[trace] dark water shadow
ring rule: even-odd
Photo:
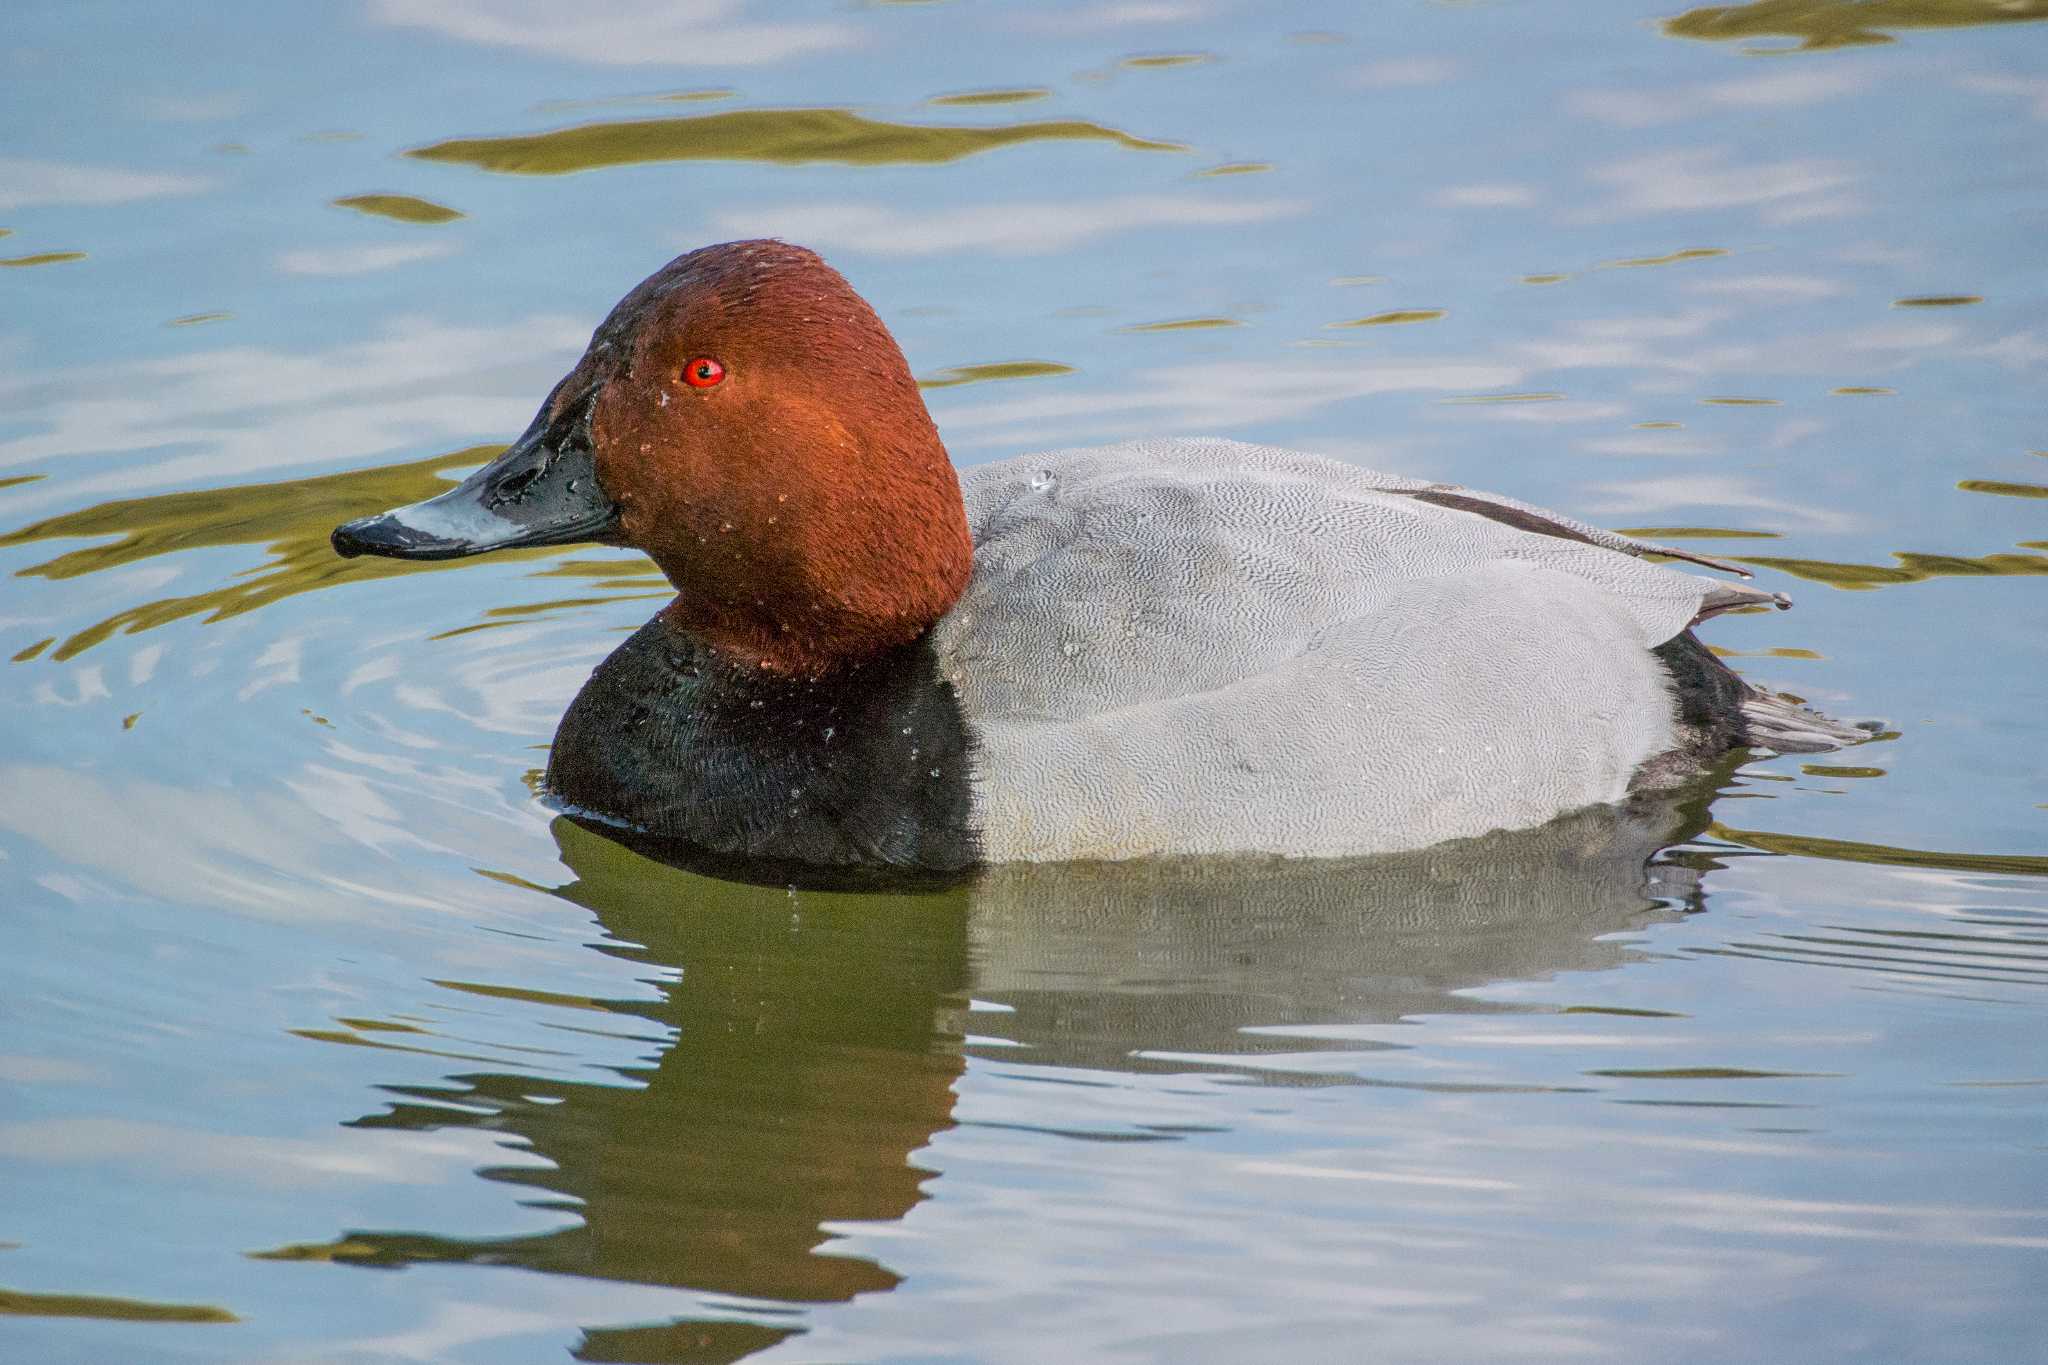
[[[563,816],[552,828],[573,880],[546,891],[593,912],[608,937],[596,950],[659,970],[660,1000],[571,1000],[504,984],[439,982],[466,995],[575,1007],[577,1025],[656,1042],[647,1062],[588,1080],[477,1069],[430,1087],[393,1086],[391,1106],[350,1126],[418,1131],[479,1129],[534,1161],[479,1170],[481,1177],[521,1188],[521,1203],[574,1219],[551,1231],[512,1237],[456,1237],[421,1231],[353,1229],[332,1240],[258,1254],[383,1268],[443,1262],[506,1266],[737,1296],[729,1311],[674,1323],[588,1331],[580,1360],[732,1360],[804,1329],[793,1308],[891,1290],[899,1276],[875,1260],[833,1252],[828,1224],[899,1221],[929,1192],[918,1152],[951,1127],[971,996],[1013,1012],[972,1015],[977,1030],[1003,1034],[1002,1063],[1061,1079],[1059,1068],[1188,1071],[1153,1054],[1198,1052],[1222,1066],[1241,1055],[1258,1081],[1257,1053],[1318,1046],[1244,1031],[1257,1026],[1394,1020],[1416,1014],[1504,1009],[1458,993],[1485,983],[1620,966],[1632,950],[1609,937],[1699,906],[1698,859],[1657,855],[1702,831],[1722,771],[1685,795],[1578,813],[1540,828],[1402,855],[1344,862],[1234,861],[1001,867],[954,888],[897,893],[800,891],[708,877],[696,865],[672,866]],[[1290,1074],[1289,1084],[1361,1083],[1338,1063],[1327,1076]],[[1075,1133],[1079,1137],[1173,1142],[1179,1133]],[[1059,1130],[1060,1086],[1047,1086],[1046,1128]]]

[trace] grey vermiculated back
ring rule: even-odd
[[[1247,852],[1318,856],[1384,852],[1543,821],[1560,812],[1620,798],[1640,763],[1674,746],[1671,681],[1649,650],[1687,628],[1722,584],[1645,562],[1632,542],[1586,543],[1577,524],[1557,517],[1555,535],[1532,529],[1551,514],[1462,489],[1458,494],[1520,512],[1523,526],[1415,497],[1447,486],[1375,473],[1316,456],[1218,439],[1141,442],[1020,457],[965,471],[962,485],[977,546],[974,579],[932,638],[978,742],[976,810],[991,861]]]

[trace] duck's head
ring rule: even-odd
[[[950,607],[967,584],[972,548],[957,479],[899,348],[869,305],[814,252],[765,239],[710,246],[677,258],[627,294],[596,331],[583,357],[550,394],[527,431],[494,461],[440,496],[345,524],[332,533],[336,552],[438,560],[512,547],[593,541],[637,547],[653,558],[679,592],[666,616],[736,663],[791,673],[819,674],[915,639]]]

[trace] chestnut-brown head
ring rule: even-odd
[[[550,396],[527,434],[494,463],[439,498],[339,528],[337,550],[435,558],[521,544],[597,538],[633,545],[651,555],[679,592],[666,615],[736,662],[792,673],[820,674],[914,639],[946,612],[965,587],[973,553],[957,479],[900,350],[868,304],[814,252],[764,239],[707,247],[678,258],[632,290],[597,329],[584,356]],[[578,508],[578,493],[602,506]]]

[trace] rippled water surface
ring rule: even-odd
[[[1630,0],[1342,5],[675,2],[553,7],[499,0],[144,6],[13,2],[0,31],[0,889],[0,1357],[10,1361],[1441,1360],[2040,1360],[2048,1249],[2048,188],[2048,6],[2029,0],[1762,0],[1681,14]],[[513,436],[619,293],[687,246],[765,232],[820,248],[872,299],[905,346],[956,461],[1147,434],[1228,434],[1489,488],[1747,562],[1798,610],[1717,620],[1706,633],[1750,677],[1883,729],[1853,751],[1730,768],[1662,807],[1585,813],[1541,830],[1372,863],[1003,869],[963,888],[889,897],[741,886],[664,865],[555,815],[530,795],[555,719],[590,667],[666,595],[645,560],[595,548],[429,567],[332,557],[333,523],[430,492]]]

